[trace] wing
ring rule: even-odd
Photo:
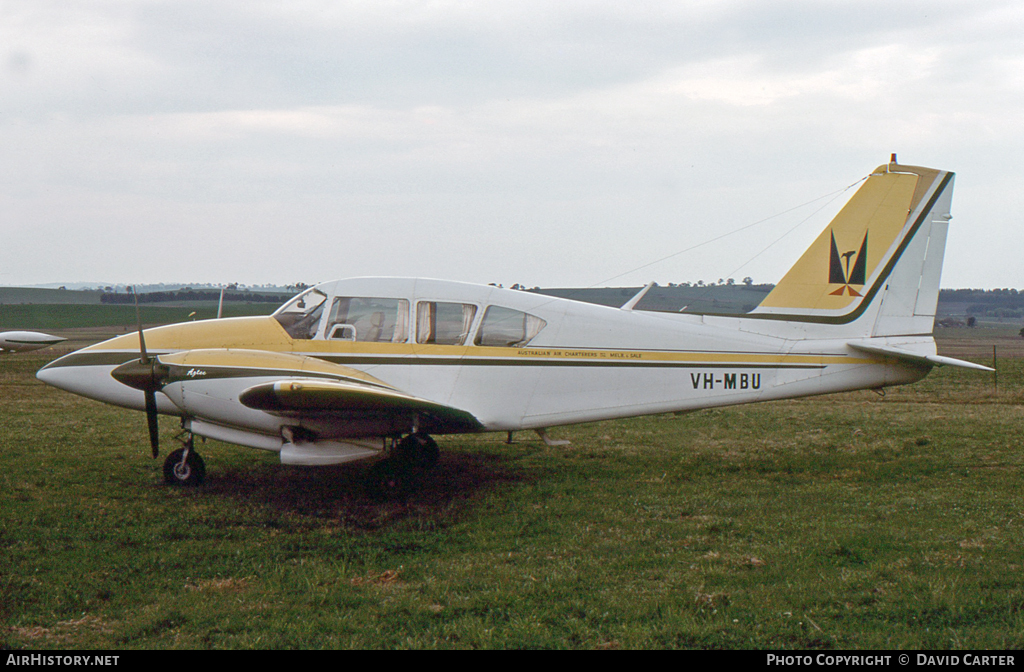
[[[248,408],[291,417],[334,415],[341,417],[362,417],[366,416],[417,419],[424,431],[439,432],[468,432],[482,429],[481,423],[469,413],[455,408],[406,394],[390,387],[354,380],[304,379],[285,379],[251,386],[239,395],[239,401]]]

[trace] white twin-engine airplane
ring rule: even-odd
[[[67,339],[38,332],[26,331],[6,331],[0,333],[0,354],[31,351],[51,346],[65,341]]]
[[[286,303],[271,316],[222,319],[175,324],[117,337],[62,357],[37,372],[43,382],[104,402],[147,412],[154,458],[158,453],[157,413],[181,417],[183,447],[168,457],[163,470],[168,483],[201,483],[205,469],[192,440],[196,436],[277,452],[285,465],[328,465],[385,456],[374,469],[375,481],[384,491],[402,489],[410,476],[437,461],[437,446],[429,435],[533,429],[548,442],[545,427],[903,384],[921,380],[935,364],[987,368],[938,355],[932,334],[954,177],[951,172],[901,165],[894,162],[878,167],[756,310],[739,317],[634,311],[638,296],[619,309],[494,287],[416,278],[356,278],[319,284]]]

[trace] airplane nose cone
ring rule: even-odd
[[[145,410],[144,392],[147,388],[158,391],[163,381],[161,377],[166,368],[159,365],[141,365],[136,359],[120,365],[107,361],[93,363],[74,353],[49,364],[38,371],[35,377],[48,385],[88,398],[132,409]],[[159,412],[176,414],[179,409],[167,398],[161,394],[156,396]],[[115,378],[112,373],[120,369],[124,381]]]
[[[45,366],[36,373],[37,379],[51,386],[89,398],[117,403],[126,398],[141,396],[138,392],[113,379],[110,375],[111,366],[84,365],[73,359],[61,358]]]
[[[101,388],[104,383],[104,372],[97,371],[96,367],[86,366],[63,365],[59,359],[37,371],[36,378],[46,384],[63,390],[84,396],[95,398],[93,391]],[[106,374],[105,378],[110,384],[119,385]]]
[[[48,364],[36,373],[36,378],[51,386],[70,392],[89,396],[88,391],[95,383],[98,377],[93,367],[86,367],[64,366],[58,360]]]
[[[36,372],[36,378],[48,385],[62,389],[67,389],[64,383],[66,377],[62,371],[62,367],[54,367],[51,363]]]

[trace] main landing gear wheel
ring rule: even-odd
[[[189,486],[194,487],[202,484],[205,478],[205,464],[200,455],[190,448],[180,448],[170,453],[166,458],[163,469],[165,483],[170,485]]]
[[[391,455],[375,464],[370,470],[368,484],[371,496],[378,501],[401,499],[409,494],[418,476],[436,465],[439,457],[439,450],[437,444],[429,435],[418,433],[406,436],[395,444]]]
[[[427,434],[417,433],[408,435],[399,441],[396,447],[396,457],[416,470],[427,470],[435,466],[439,458],[439,448],[435,441]]]

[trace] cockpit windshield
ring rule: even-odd
[[[293,339],[312,339],[316,335],[327,297],[324,293],[314,287],[292,299],[272,314]]]

